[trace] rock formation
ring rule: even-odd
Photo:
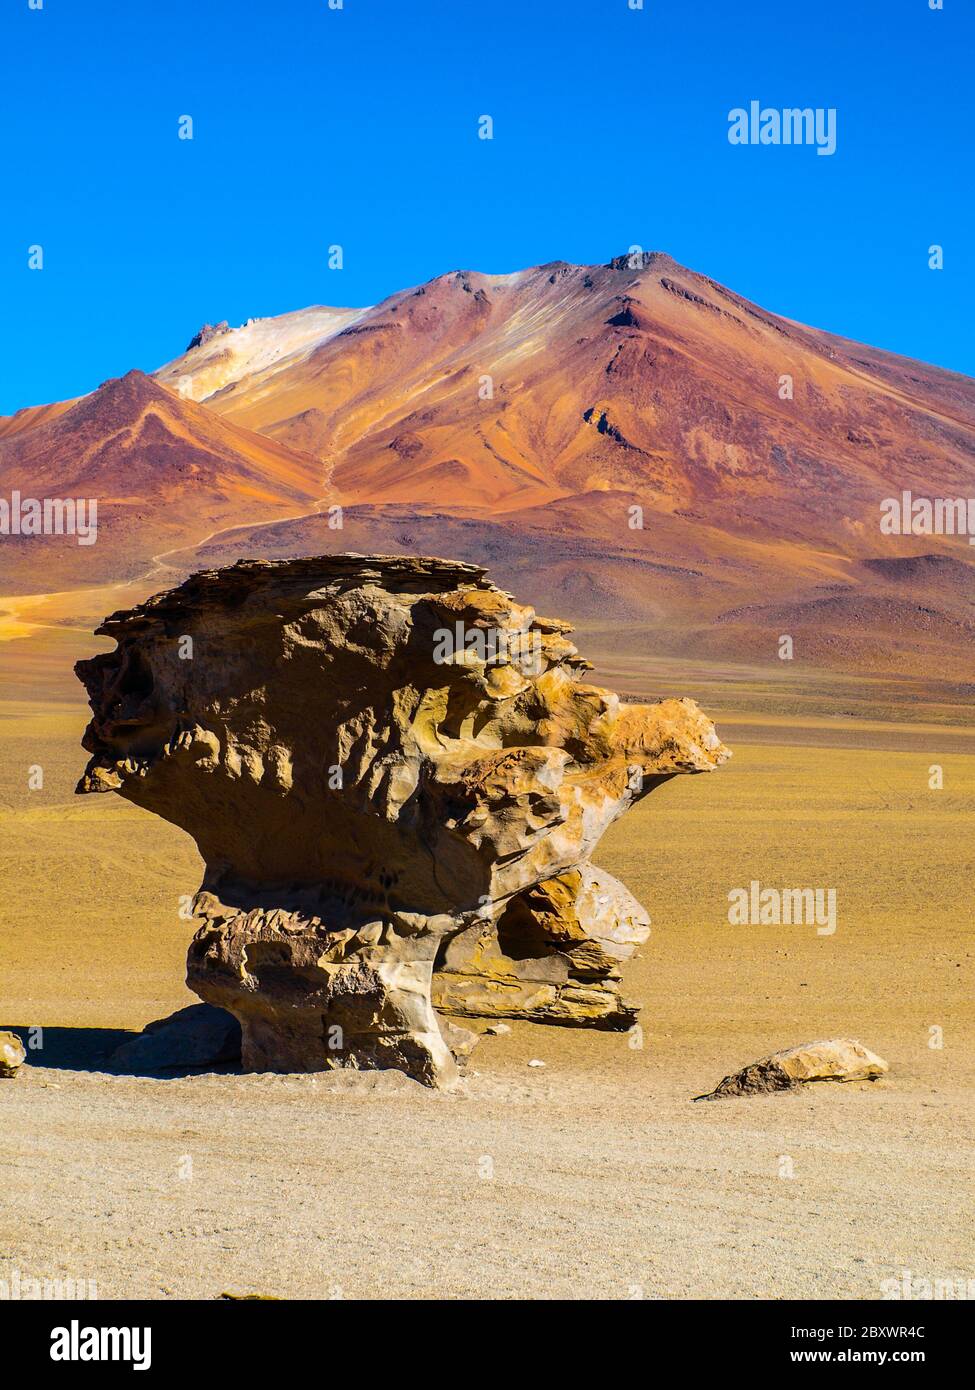
[[[19,1037],[13,1033],[5,1030],[0,1032],[0,1078],[7,1079],[13,1078],[26,1058],[26,1051]]]
[[[477,1017],[520,1017],[537,1021],[611,1028],[627,1028],[635,1021],[637,1009],[620,996],[620,965],[650,934],[650,918],[622,884],[586,860],[571,870],[544,880],[512,897],[486,920],[477,920],[448,939],[439,955],[433,981],[433,1000],[442,1012]]]
[[[189,948],[187,984],[204,1000],[232,1012],[241,1023],[244,1067],[280,1071],[397,1067],[429,1084],[450,1084],[457,1068],[435,1012],[612,1027],[629,1027],[635,1011],[620,999],[620,964],[648,934],[648,917],[623,887],[588,861],[603,831],[626,808],[677,773],[712,771],[728,756],[708,718],[689,699],[630,705],[590,683],[566,623],[541,618],[490,583],[480,567],[435,559],[343,555],[238,564],[194,575],[178,588],[109,618],[97,631],[116,640],[118,649],[77,665],[94,713],[83,743],[92,756],[78,791],[114,791],[189,831],[207,864],[194,907],[201,924]]]
[[[854,1039],[842,1038],[807,1043],[770,1055],[723,1079],[713,1092],[695,1099],[703,1100],[795,1089],[808,1083],[828,1081],[835,1082],[874,1081],[890,1070],[886,1062]]]
[[[215,324],[205,323],[191,340],[187,347],[186,352],[191,351],[195,348],[205,345],[217,337],[231,332],[229,322],[225,320]]]

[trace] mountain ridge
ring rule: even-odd
[[[208,334],[149,377],[134,372],[77,401],[38,407],[0,421],[0,485],[7,487],[18,468],[55,485],[81,447],[86,476],[124,512],[128,494],[142,496],[144,537],[122,534],[131,577],[148,554],[180,552],[180,573],[201,559],[251,553],[273,558],[349,549],[436,553],[491,564],[493,577],[554,607],[568,588],[583,615],[647,623],[671,649],[686,640],[708,657],[737,649],[756,661],[776,659],[776,642],[791,612],[810,658],[825,665],[924,671],[938,651],[954,673],[972,669],[967,637],[975,620],[975,555],[959,536],[886,536],[880,529],[880,503],[903,490],[930,496],[975,495],[975,381],[774,315],[662,252],[639,252],[593,267],[559,261],[499,275],[453,270],[361,310],[314,307]],[[917,593],[918,650],[900,633],[885,657],[883,623],[911,623],[913,593]],[[318,513],[323,501],[345,510],[342,530]],[[904,570],[902,563],[923,554],[951,562]],[[10,580],[0,545],[0,592]],[[824,605],[823,587],[845,590]],[[102,563],[87,557],[89,583]]]

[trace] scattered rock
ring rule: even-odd
[[[25,1048],[17,1035],[8,1031],[0,1031],[0,1078],[7,1079],[15,1077],[20,1066],[24,1063],[26,1056]]]
[[[771,1055],[723,1079],[713,1092],[694,1098],[700,1100],[795,1089],[807,1083],[829,1081],[837,1082],[872,1081],[888,1072],[888,1064],[855,1040],[846,1038],[806,1043]]]
[[[208,1004],[186,1006],[169,1017],[148,1024],[142,1033],[123,1043],[112,1055],[110,1061],[113,1068],[129,1071],[152,1071],[179,1068],[192,1068],[239,1063],[241,1059],[241,1028],[236,1018],[225,1010]]]
[[[606,321],[609,326],[645,329],[650,327],[649,316],[645,314],[639,302],[628,295],[618,295],[615,301],[621,305],[619,310]]]
[[[467,1029],[438,1013],[437,1017],[442,1037],[456,1060],[462,1061],[467,1059],[480,1040],[480,1036],[477,1032]]]
[[[666,253],[655,251],[632,251],[612,258],[608,264],[609,268],[616,270],[634,270],[645,269],[663,265],[673,266],[674,262]]]
[[[218,1301],[280,1301],[279,1296],[254,1293],[240,1294],[224,1291],[218,1297]]]
[[[591,424],[602,434],[606,435],[627,449],[637,449],[625,436],[618,427],[610,418],[608,408],[600,405],[594,405],[584,411],[582,417],[585,422]]]
[[[222,321],[215,325],[205,323],[198,332],[191,340],[186,349],[187,352],[195,348],[206,344],[216,337],[221,336],[231,331],[228,321]]]
[[[503,1023],[497,1023],[489,1026],[484,1030],[486,1034],[494,1036],[509,1034],[512,1032],[510,1025]]]
[[[388,446],[389,449],[395,452],[403,459],[408,461],[423,453],[426,447],[421,436],[409,431],[399,435],[392,440]]]
[[[526,1064],[530,1067],[535,1068],[542,1068],[546,1066],[546,1063],[542,1060],[536,1059],[532,1059]]]
[[[207,867],[194,906],[200,925],[188,952],[187,982],[203,1000],[233,1013],[242,1026],[242,1063],[247,1070],[284,1072],[397,1068],[432,1086],[456,1082],[456,1060],[435,1013],[629,1029],[637,1010],[621,999],[621,964],[649,931],[649,918],[624,887],[588,862],[603,832],[628,807],[677,774],[714,771],[728,756],[710,721],[690,699],[633,705],[583,679],[587,667],[560,620],[544,619],[490,583],[479,566],[430,558],[341,555],[274,561],[249,560],[193,576],[178,588],[109,618],[100,629],[118,648],[77,665],[94,713],[83,743],[92,756],[78,792],[112,791],[184,828],[194,837]],[[193,638],[193,660],[181,659],[187,638]]]

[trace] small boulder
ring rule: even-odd
[[[889,1070],[888,1063],[853,1039],[841,1038],[806,1043],[768,1056],[723,1079],[713,1092],[695,1098],[700,1100],[790,1090],[811,1082],[832,1081],[845,1082],[875,1080]]]
[[[241,1029],[236,1019],[225,1010],[206,1004],[198,1004],[183,1008],[167,1018],[150,1023],[142,1033],[123,1043],[110,1057],[112,1068],[127,1071],[154,1071],[181,1068],[205,1068],[210,1066],[239,1063],[241,1058]]]
[[[456,1061],[461,1062],[467,1059],[480,1041],[480,1035],[475,1031],[462,1027],[452,1020],[438,1013],[437,1017],[443,1039]]]
[[[14,1033],[7,1031],[0,1031],[0,1078],[10,1079],[14,1077],[26,1058],[26,1052],[21,1041]]]

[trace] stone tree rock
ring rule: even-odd
[[[620,963],[648,933],[648,918],[623,887],[588,861],[602,833],[627,807],[676,774],[711,771],[728,756],[708,718],[688,699],[637,706],[588,683],[567,623],[541,618],[490,583],[479,567],[436,559],[339,555],[270,562],[248,561],[195,575],[179,587],[108,619],[97,631],[116,640],[117,650],[78,664],[94,712],[83,743],[92,756],[78,792],[114,791],[190,832],[207,866],[194,908],[201,922],[189,950],[187,983],[201,998],[234,1014],[241,1023],[244,1067],[280,1071],[397,1067],[430,1084],[449,1084],[457,1070],[434,1011],[626,1028],[635,1012],[619,1000]]]

